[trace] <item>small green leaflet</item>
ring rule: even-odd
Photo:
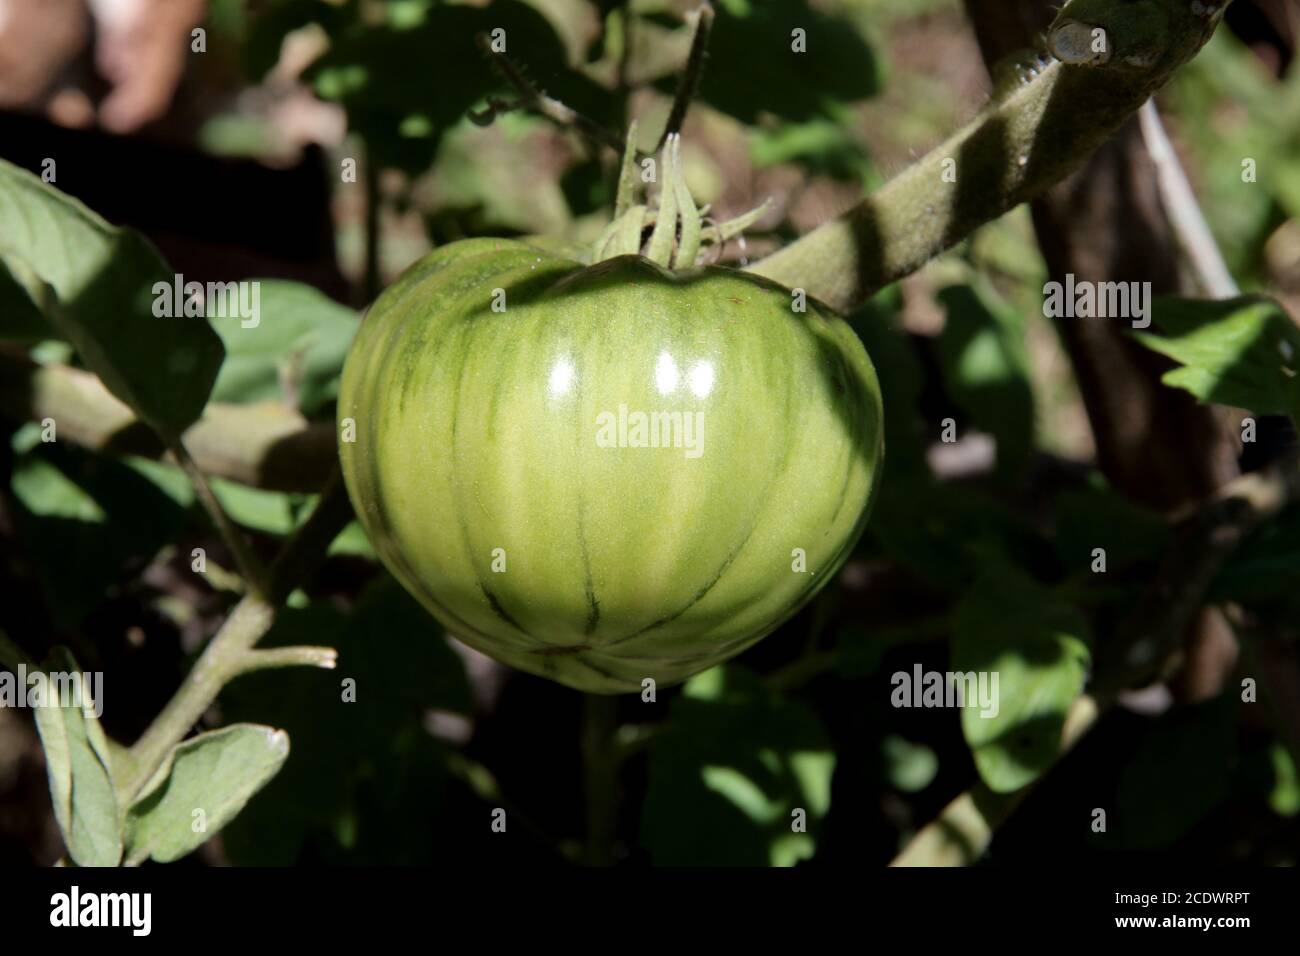
[[[180,859],[215,835],[240,812],[251,797],[276,775],[289,753],[289,737],[284,731],[252,724],[236,724],[196,736],[177,745],[169,761],[147,786],[144,795],[131,807],[126,820],[127,860],[135,864],[149,858],[165,863]]]
[[[984,707],[980,701],[968,701],[962,710],[962,729],[982,779],[993,792],[1008,793],[1030,784],[1057,759],[1068,708],[1082,691],[1090,659],[1083,618],[1074,608],[1056,601],[1049,591],[1027,577],[1008,571],[988,574],[974,584],[956,611],[951,667],[957,673],[986,673],[995,706]]]
[[[1276,301],[1262,296],[1246,296],[1230,300],[1212,301],[1157,297],[1153,303],[1153,321],[1164,334],[1132,332],[1140,343],[1178,362],[1182,366],[1163,375],[1163,382],[1189,392],[1202,401],[1238,407],[1260,414],[1285,414],[1300,422],[1300,328]]]
[[[79,866],[116,866],[122,857],[122,844],[108,742],[99,724],[87,683],[78,676],[82,697],[67,700],[68,706],[36,706],[33,712],[44,750],[53,808],[69,856]],[[46,681],[56,674],[60,681],[82,673],[69,652],[58,647],[43,666]],[[55,683],[46,685],[54,693]]]

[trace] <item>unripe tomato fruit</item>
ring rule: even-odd
[[[862,532],[883,454],[881,400],[875,371],[858,338],[843,321],[809,301],[805,312],[795,311],[791,292],[765,280],[714,266],[674,274],[638,256],[621,256],[588,267],[519,241],[479,239],[447,244],[413,266],[379,298],[364,321],[346,361],[339,400],[340,422],[355,421],[355,441],[340,443],[344,479],[358,515],[383,562],[454,636],[500,661],[586,691],[639,690],[645,677],[672,684],[740,652],[788,619],[833,577]]]

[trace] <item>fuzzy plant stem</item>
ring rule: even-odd
[[[1031,77],[996,95],[973,121],[850,210],[752,266],[747,270],[791,288],[800,288],[836,309],[847,313],[893,281],[909,274],[983,225],[1035,197],[1076,169],[1206,42],[1221,17],[1226,0],[1144,0],[1146,21],[1129,20],[1119,0],[1070,0],[1048,32],[1048,41],[1058,58]],[[1092,58],[1086,44],[1097,30],[1102,30],[1107,59]]]
[[[301,665],[333,668],[336,654],[329,648],[297,647],[258,651],[254,647],[272,627],[278,606],[296,581],[308,575],[323,558],[330,543],[352,515],[339,475],[334,475],[312,514],[286,546],[271,571],[266,594],[252,593],[242,599],[201,654],[178,691],[130,749],[118,785],[120,802],[126,807],[135,798],[216,699],[223,687],[237,676],[262,669]]]
[[[129,805],[161,765],[172,748],[182,740],[216,698],[222,687],[242,669],[245,656],[270,628],[274,618],[274,608],[264,597],[251,594],[242,599],[207,646],[180,688],[131,749],[129,771],[118,784],[123,805]]]

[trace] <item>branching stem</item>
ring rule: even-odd
[[[270,629],[276,616],[276,606],[290,590],[292,580],[301,580],[310,575],[324,558],[327,546],[352,516],[341,481],[336,474],[310,517],[288,543],[273,568],[271,581],[264,594],[252,593],[242,599],[201,654],[180,688],[129,752],[118,786],[120,804],[128,807],[178,743],[183,740],[229,681],[241,674],[266,667],[300,665],[333,667],[334,655],[329,649],[300,647],[255,651],[255,646]]]

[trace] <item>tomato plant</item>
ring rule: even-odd
[[[787,865],[804,861],[941,865],[1158,852],[1294,864],[1297,797],[1296,659],[1300,336],[1295,317],[1300,105],[1293,41],[1214,0],[981,0],[659,1],[215,0],[128,25],[129,11],[86,36],[104,76],[80,83],[55,38],[79,35],[55,9],[0,19],[0,90],[28,112],[0,117],[0,564],[0,811],[0,845],[38,862],[106,866],[200,860],[251,864],[463,861]],[[10,75],[14,43],[43,68]]]

